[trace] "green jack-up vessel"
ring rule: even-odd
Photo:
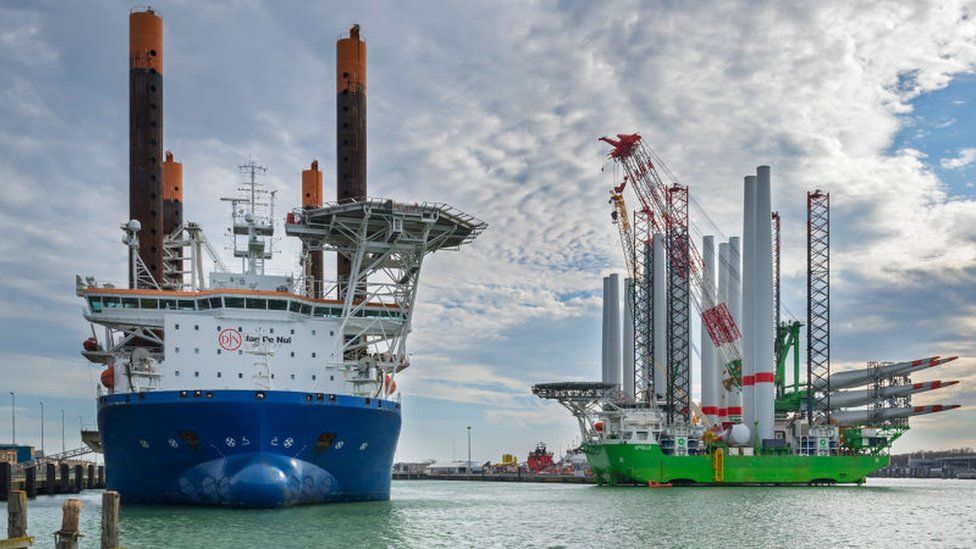
[[[944,364],[956,358],[933,358],[903,363],[870,364],[866,369],[836,374],[848,378],[847,387],[857,377],[882,381],[873,389],[833,392],[838,402],[860,402],[871,395],[882,395],[886,405],[866,407],[859,411],[837,411],[832,424],[810,427],[803,409],[807,401],[807,390],[784,391],[776,401],[778,443],[762,445],[736,438],[738,424],[732,424],[719,434],[716,426],[708,429],[695,413],[691,424],[668,424],[664,402],[654,406],[638,406],[621,399],[617,385],[603,382],[565,382],[534,385],[533,392],[541,398],[557,400],[572,412],[578,421],[583,439],[581,447],[598,482],[607,485],[811,485],[863,483],[868,475],[887,466],[891,444],[908,430],[907,417],[953,409],[958,405],[934,405],[912,406],[909,401],[911,394],[948,386],[957,383],[936,381],[912,383],[905,373]],[[900,368],[903,373],[895,378],[882,377]],[[797,323],[783,329],[797,330]]]
[[[830,373],[829,194],[817,190],[807,194],[807,367],[801,379],[799,346],[801,322],[780,320],[779,215],[771,210],[771,169],[763,165],[744,179],[743,236],[716,243],[716,236],[698,234],[690,219],[688,187],[678,183],[661,158],[635,134],[618,134],[616,138],[600,138],[612,147],[609,156],[625,176],[611,191],[612,219],[618,228],[628,271],[621,300],[619,274],[604,277],[602,379],[598,382],[541,383],[532,388],[537,397],[558,401],[576,417],[582,438],[581,447],[599,484],[682,485],[816,485],[864,482],[870,474],[889,465],[891,445],[909,429],[908,417],[954,409],[959,405],[912,405],[912,395],[959,383],[936,381],[913,383],[910,375],[957,359],[937,356],[902,362],[869,362],[865,368]],[[700,314],[700,403],[692,400],[691,306]],[[630,217],[624,193],[629,186],[640,205]]]

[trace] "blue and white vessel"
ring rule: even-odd
[[[119,491],[126,502],[271,507],[313,503],[389,499],[393,458],[401,425],[401,402],[396,389],[396,377],[411,364],[406,346],[423,258],[430,252],[470,243],[485,227],[485,223],[443,204],[403,204],[388,200],[360,199],[289,211],[283,225],[287,235],[301,239],[303,272],[297,276],[265,274],[275,236],[274,194],[260,183],[262,168],[252,162],[242,166],[241,195],[228,199],[233,209],[234,256],[242,261],[240,271],[229,270],[195,223],[185,223],[164,239],[167,279],[157,282],[139,255],[138,221],[123,224],[131,269],[128,289],[77,277],[77,295],[85,300],[84,318],[92,324],[93,337],[85,342],[85,357],[103,366],[98,402],[98,424],[104,455],[107,489]],[[312,257],[330,251],[349,261],[349,276],[331,283],[313,278]]]

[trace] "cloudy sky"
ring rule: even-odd
[[[334,42],[355,22],[369,45],[369,186],[371,196],[448,202],[487,221],[491,227],[471,248],[430,258],[416,312],[412,367],[400,380],[405,402],[399,459],[463,457],[466,425],[474,426],[473,457],[496,460],[503,451],[523,454],[540,439],[561,450],[576,437],[574,422],[560,407],[536,400],[528,391],[533,382],[598,377],[601,276],[624,268],[606,200],[613,178],[597,136],[638,130],[672,168],[727,237],[741,232],[741,177],[762,163],[773,166],[774,203],[784,220],[784,300],[791,314],[805,318],[805,192],[816,187],[832,193],[833,353],[835,369],[862,367],[866,361],[958,354],[965,358],[925,378],[962,379],[966,382],[916,400],[963,403],[964,410],[919,419],[895,451],[976,445],[976,73],[976,2],[715,2],[410,2],[337,2],[312,7],[306,2],[227,1],[223,2],[162,1],[156,4],[165,24],[165,144],[184,164],[186,218],[204,223],[212,240],[222,245],[228,214],[216,198],[233,190],[237,164],[251,156],[267,166],[282,203],[298,205],[299,170],[314,158],[325,168],[327,194],[334,193]],[[73,289],[76,272],[122,282],[125,270],[118,223],[127,216],[127,19],[130,6],[123,2],[7,1],[0,7],[0,390],[17,392],[18,440],[39,443],[41,398],[45,401],[48,449],[59,446],[59,410],[65,409],[69,448],[77,444],[77,422],[94,422],[94,370],[77,354],[89,332]],[[273,266],[277,272],[291,272],[297,261],[287,252]],[[9,437],[10,407],[1,408],[0,439]]]

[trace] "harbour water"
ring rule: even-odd
[[[746,547],[976,547],[976,481],[952,480],[872,479],[862,487],[772,488],[602,488],[598,486],[441,481],[394,481],[391,501],[302,507],[277,510],[249,510],[123,505],[121,517],[122,543],[126,548],[335,547],[680,547],[707,546]],[[51,533],[58,529],[62,496],[40,496],[29,503],[29,530],[39,547],[54,547]],[[98,547],[100,493],[92,490],[80,496],[84,503],[82,515],[83,547]]]

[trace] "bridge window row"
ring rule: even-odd
[[[293,300],[241,297],[215,297],[191,299],[147,298],[104,296],[91,296],[89,302],[92,312],[99,313],[107,309],[115,309],[176,310],[189,311],[227,308],[280,311],[289,311],[294,313],[316,317],[341,317],[343,307],[335,306],[314,306]],[[376,318],[398,318],[402,316],[400,312],[392,309],[361,309],[355,313],[355,317]]]

